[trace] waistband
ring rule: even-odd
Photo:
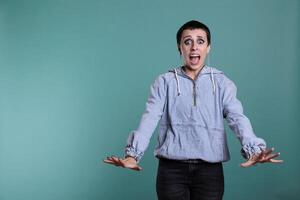
[[[208,163],[208,162],[201,159],[190,159],[178,160],[165,158],[161,157],[157,157],[160,161],[169,162],[185,163],[190,164],[197,164],[204,163]]]

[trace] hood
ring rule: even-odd
[[[212,67],[205,65],[201,70],[199,75],[198,73],[198,76],[206,74],[210,75],[211,79],[211,81],[213,89],[213,94],[215,94],[216,88],[214,74],[219,74],[224,73]],[[183,68],[183,66],[180,67],[174,68],[169,70],[169,72],[173,72],[176,80],[178,96],[179,96],[181,92],[180,87],[179,78],[178,80],[178,75],[183,77],[191,79],[187,76]]]

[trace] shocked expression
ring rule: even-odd
[[[207,35],[205,31],[201,29],[187,29],[182,32],[181,40],[179,45],[180,53],[182,54],[184,62],[184,65],[190,69],[191,70],[197,70],[201,69],[204,65],[206,57],[210,50],[210,45],[208,44]]]

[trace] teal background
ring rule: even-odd
[[[210,27],[212,34],[211,64],[224,71],[238,85],[238,95],[244,106],[245,113],[250,119],[257,135],[265,139],[270,147],[274,146],[281,154],[286,163],[279,165],[266,164],[244,169],[238,166],[243,160],[240,154],[240,143],[228,128],[228,137],[232,159],[224,164],[225,178],[225,200],[240,199],[246,200],[283,199],[300,199],[299,152],[299,97],[300,2],[296,0],[258,0],[248,1],[230,0],[150,1],[138,0],[134,1],[58,0],[33,1],[0,0],[0,200],[42,200],[147,199],[156,199],[155,184],[157,161],[153,156],[157,132],[153,135],[151,143],[140,164],[144,168],[140,173],[103,164],[101,160],[111,154],[123,156],[125,142],[129,132],[137,127],[147,99],[150,85],[158,74],[164,73],[172,66],[177,66],[181,64],[176,46],[175,35],[178,28],[188,20],[195,19],[202,21]]]

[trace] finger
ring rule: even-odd
[[[113,155],[109,157],[113,158],[111,159],[115,159],[119,157]]]
[[[264,157],[258,161],[261,163],[270,162],[270,158],[271,159],[278,157],[280,154],[281,153],[277,153],[275,154],[269,154],[268,156]]]
[[[263,151],[264,156],[266,156],[272,153],[275,149],[273,146],[271,149],[267,149]]]
[[[131,166],[127,168],[137,171],[143,170],[142,169],[140,166],[136,165],[135,166]]]
[[[114,161],[116,166],[121,166],[123,164],[118,160],[120,159],[116,157],[112,157],[113,162]]]
[[[113,158],[111,157],[107,157],[106,160],[114,161],[113,160]]]
[[[103,160],[104,163],[116,166],[119,166],[119,164],[114,161],[108,160],[107,159]]]
[[[137,166],[132,169],[136,171],[141,171],[143,169],[139,166]]]
[[[104,159],[103,162],[111,164],[112,163],[114,163],[114,161],[106,159]]]
[[[240,164],[241,167],[245,167],[243,168],[249,167],[256,164],[258,162],[254,160],[249,160],[245,162]]]
[[[270,162],[273,163],[283,163],[285,161],[282,160],[270,159]]]
[[[120,166],[125,167],[126,164],[124,160],[119,158],[117,158],[118,162],[120,165]]]
[[[279,153],[275,153],[277,154],[271,154],[265,158],[267,159],[265,160],[269,160],[277,157],[281,154]]]
[[[274,150],[274,148],[270,148],[272,149],[268,149],[264,150],[259,154],[256,156],[255,154],[254,159],[258,160],[257,161],[257,162],[261,162],[262,163],[267,161],[268,157]]]
[[[118,157],[114,156],[112,156],[111,159],[112,160],[116,162],[118,162]]]
[[[112,155],[112,156],[107,157],[107,161],[108,160],[114,161],[114,158],[118,158],[117,157]]]

